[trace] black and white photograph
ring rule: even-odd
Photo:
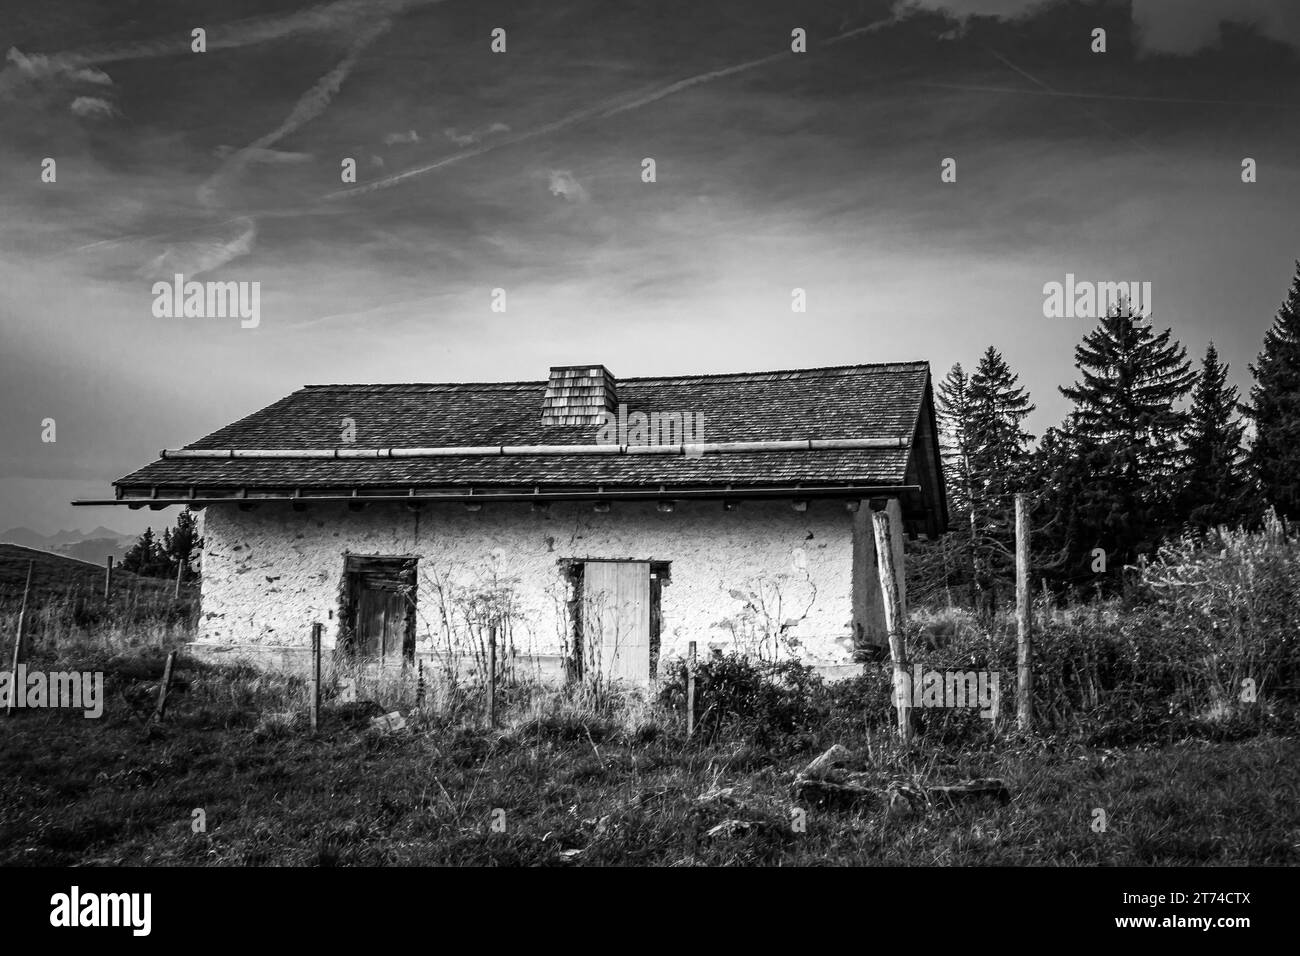
[[[0,24],[0,887],[9,928],[127,940],[199,926],[180,900],[289,893],[293,910],[345,892],[375,912],[460,870],[745,869],[746,896],[792,886],[777,870],[859,869],[863,899],[924,926],[919,880],[1012,899],[1062,932],[1244,944],[1266,923],[1256,882],[1300,862],[1300,2],[1263,0],[3,0]],[[645,872],[636,880],[670,917],[678,903]]]

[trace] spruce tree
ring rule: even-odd
[[[177,525],[170,537],[170,543],[167,549],[167,558],[173,574],[178,563],[183,566],[183,580],[187,580],[191,577],[190,566],[195,550],[202,545],[197,533],[197,524],[193,514],[184,509],[177,517]]]
[[[157,570],[159,550],[159,546],[150,526],[139,537],[134,545],[126,552],[120,566],[125,570],[143,576],[154,576]]]
[[[970,423],[968,430],[971,448],[970,470],[978,504],[988,516],[1012,505],[1008,498],[1022,488],[1025,468],[1029,455],[1028,448],[1034,437],[1023,430],[1022,422],[1036,408],[1000,353],[991,345],[983,355],[969,385]]]
[[[1192,393],[1188,427],[1184,437],[1186,458],[1179,498],[1179,513],[1192,528],[1203,530],[1221,525],[1237,525],[1246,517],[1248,486],[1243,472],[1242,439],[1244,427],[1233,415],[1239,404],[1237,389],[1227,383],[1227,366],[1219,361],[1216,347],[1211,342],[1202,363],[1202,369]]]
[[[1024,431],[1022,423],[1035,407],[1000,353],[990,345],[986,350],[970,380],[969,465],[974,522],[973,547],[978,589],[987,601],[986,613],[991,614],[997,603],[999,581],[1012,574],[1014,539],[1014,494],[1023,487],[1032,436]]]
[[[996,602],[996,579],[1009,570],[1012,551],[1014,493],[1022,487],[1031,436],[1023,432],[1022,421],[1035,408],[998,350],[989,346],[974,373],[968,377],[960,364],[954,365],[938,388],[938,410],[944,436],[944,460],[952,513],[961,519],[953,537],[961,544],[955,549],[970,591],[972,607],[978,607],[982,593],[989,611]]]
[[[1188,425],[1188,413],[1178,408],[1196,379],[1183,348],[1173,337],[1170,329],[1155,334],[1145,318],[1124,304],[1111,310],[1075,349],[1075,359],[1082,378],[1073,386],[1060,388],[1061,393],[1075,404],[1070,417],[1078,454],[1086,470],[1079,507],[1080,531],[1096,542],[1076,541],[1074,546],[1090,550],[1099,546],[1105,551],[1108,570],[1114,571],[1152,548],[1176,523],[1174,481],[1182,463],[1181,439]]]
[[[1065,583],[1077,583],[1092,575],[1091,565],[1081,559],[1092,546],[1090,532],[1086,529],[1081,505],[1090,476],[1088,465],[1092,449],[1078,434],[1073,422],[1068,418],[1059,425],[1047,429],[1032,456],[1028,468],[1027,487],[1033,489],[1037,506],[1033,526],[1036,547],[1032,562],[1035,571],[1044,572]]]
[[[961,364],[953,365],[943,380],[938,384],[936,392],[937,415],[941,433],[941,452],[951,516],[960,516],[963,526],[970,526],[973,520],[971,512],[971,488],[969,464],[970,453],[969,428],[971,417],[969,393],[969,379]]]
[[[975,562],[976,517],[973,507],[973,491],[970,467],[971,447],[970,437],[971,407],[969,392],[969,377],[958,362],[953,365],[936,390],[937,415],[941,432],[941,455],[948,497],[952,534],[944,536],[945,586],[967,589],[971,606],[975,608],[978,602]]]
[[[1264,500],[1275,508],[1280,515],[1292,520],[1300,517],[1300,261],[1296,262],[1296,270],[1287,299],[1282,305],[1265,337],[1262,351],[1250,369],[1256,379],[1251,391],[1250,415],[1255,425],[1255,437],[1247,458]]]

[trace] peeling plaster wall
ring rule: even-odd
[[[678,502],[673,513],[660,513],[653,502],[614,502],[609,513],[597,513],[590,503],[556,502],[544,513],[524,504],[487,504],[475,513],[458,503],[429,504],[416,513],[399,504],[371,504],[357,513],[335,503],[314,504],[297,513],[286,503],[265,503],[246,513],[233,505],[209,506],[203,514],[202,607],[198,644],[280,661],[288,648],[307,648],[312,621],[323,622],[326,648],[337,642],[344,553],[418,556],[417,653],[429,655],[467,638],[462,610],[472,595],[491,589],[508,594],[513,608],[503,641],[523,657],[557,657],[567,652],[569,585],[559,562],[564,559],[602,558],[671,561],[671,581],[662,591],[661,661],[686,655],[688,641],[697,641],[701,656],[710,648],[799,657],[812,664],[842,665],[852,663],[853,517],[841,503],[811,501],[806,512],[795,512],[789,501],[747,502],[728,512],[717,502]]]

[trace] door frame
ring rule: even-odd
[[[361,592],[363,575],[388,572],[398,580],[407,597],[405,604],[406,613],[402,628],[402,649],[400,658],[403,663],[413,663],[415,656],[416,607],[418,588],[418,555],[361,555],[345,552],[339,591],[339,647],[343,654],[354,659],[360,658],[356,629],[356,615]]]
[[[671,561],[656,559],[629,557],[605,558],[584,557],[580,558],[562,558],[557,562],[570,585],[568,606],[569,618],[569,633],[572,643],[565,660],[566,678],[571,681],[581,681],[584,676],[584,573],[585,565],[596,563],[645,563],[649,565],[650,581],[649,681],[653,682],[657,677],[663,627],[662,588],[671,583]]]

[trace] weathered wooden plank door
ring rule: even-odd
[[[589,675],[609,680],[644,685],[650,681],[650,562],[616,562],[594,561],[584,564],[583,585],[585,661]]]
[[[404,597],[401,592],[385,588],[367,587],[363,585],[358,596],[357,619],[357,640],[360,653],[365,657],[382,658],[401,658],[403,654],[407,617]]]
[[[348,648],[357,657],[389,663],[409,661],[414,653],[416,558],[349,555],[345,559],[343,624]]]

